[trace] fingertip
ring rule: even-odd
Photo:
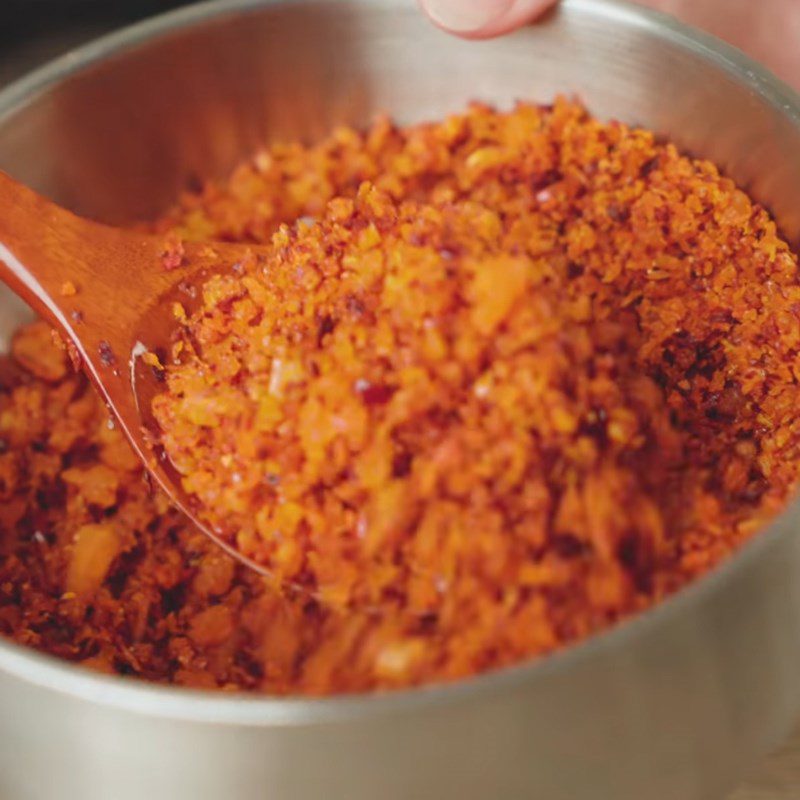
[[[421,7],[434,24],[447,31],[459,35],[468,35],[484,29],[494,24],[509,11],[515,0],[419,0]]]
[[[491,24],[472,34],[472,38],[490,38],[506,34],[538,19],[557,4],[557,0],[517,0],[506,13]]]
[[[537,18],[556,4],[557,0],[418,0],[423,12],[439,27],[451,33],[467,38],[487,38],[509,32]]]

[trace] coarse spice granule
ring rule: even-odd
[[[364,133],[342,128],[317,145],[275,145],[238,169],[228,181],[187,196],[154,227],[174,240],[220,238],[269,244],[271,256],[242,264],[204,286],[201,311],[187,315],[179,363],[166,363],[168,393],[157,401],[167,449],[192,490],[238,547],[317,595],[281,593],[206,542],[153,490],[92,389],[74,372],[41,323],[19,330],[0,375],[0,632],[25,644],[102,670],[184,685],[307,694],[368,690],[455,679],[552,651],[650,606],[719,563],[785,505],[798,478],[798,362],[800,302],[797,262],[767,213],[707,162],[689,159],[648,132],[594,120],[576,103],[559,99],[551,108],[522,104],[507,114],[479,106],[439,123],[400,128],[382,119]]]

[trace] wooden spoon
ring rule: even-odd
[[[259,250],[249,246],[224,243],[204,244],[186,243],[170,251],[165,238],[110,227],[77,217],[0,172],[0,278],[41,316],[59,330],[97,388],[146,468],[178,508],[231,555],[267,576],[264,568],[240,554],[198,519],[191,498],[182,490],[179,476],[155,441],[156,425],[150,412],[152,397],[163,389],[163,375],[141,358],[146,354],[167,351],[176,322],[174,308],[177,302],[191,311],[205,276],[230,268]]]

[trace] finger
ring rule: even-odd
[[[534,19],[555,4],[556,0],[419,0],[422,9],[436,25],[452,33],[469,38],[486,38],[508,32]]]

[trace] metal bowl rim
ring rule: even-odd
[[[386,692],[347,694],[325,697],[265,697],[242,692],[232,695],[149,683],[144,680],[105,675],[0,638],[0,669],[20,680],[105,707],[171,720],[258,727],[322,724],[411,711],[418,707],[490,698],[503,691],[539,679],[613,649],[685,612],[712,596],[784,536],[792,535],[792,520],[800,517],[800,500],[795,500],[765,531],[743,545],[740,550],[706,575],[657,605],[598,634],[554,653],[453,683],[438,683]],[[266,6],[284,4],[293,0],[208,0],[149,18],[92,41],[40,67],[0,91],[0,124],[53,86],[92,65],[174,31],[224,16],[252,12]],[[627,26],[643,28],[682,49],[703,58],[761,97],[781,115],[800,126],[800,96],[762,66],[731,45],[680,22],[666,14],[618,0],[561,0],[562,13],[605,17]],[[410,0],[371,0],[375,4],[389,7],[404,5]]]

